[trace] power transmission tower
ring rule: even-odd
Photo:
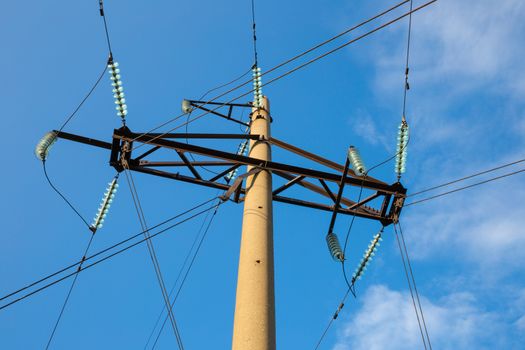
[[[182,108],[187,112],[198,109],[249,127],[250,134],[147,133],[134,133],[126,126],[114,130],[111,143],[55,130],[56,137],[110,150],[109,163],[119,172],[129,170],[218,189],[225,190],[222,200],[231,200],[237,203],[244,202],[244,208],[232,348],[236,350],[275,350],[274,262],[273,257],[273,220],[272,205],[274,201],[332,212],[329,234],[332,230],[336,214],[351,215],[378,221],[385,227],[397,221],[404,202],[406,190],[399,182],[389,184],[364,174],[359,175],[349,168],[349,160],[343,165],[334,162],[272,137],[270,133],[271,117],[268,98],[264,97],[260,104],[234,104],[185,100]],[[179,141],[200,139],[224,140],[229,139],[249,141],[249,155],[228,152]],[[319,167],[330,168],[330,172],[272,161],[271,146],[278,147],[314,162]],[[283,192],[294,186],[299,186],[325,198],[324,202],[301,199],[294,196],[282,196]],[[371,195],[356,202],[344,197],[343,189],[346,185],[373,191]],[[176,161],[160,161],[150,160],[151,155],[162,149],[174,150],[180,159]],[[251,108],[250,122],[246,123],[232,117],[234,108]],[[214,167],[221,170],[208,179],[197,170],[199,166]],[[275,189],[272,185],[273,174],[288,181]],[[233,179],[233,174],[242,166],[247,166],[247,172]],[[193,155],[204,156],[211,160],[194,160]],[[206,103],[220,106],[212,110],[205,108]],[[171,173],[166,168],[186,169]],[[150,147],[141,153],[136,150],[144,146]],[[227,113],[221,113],[220,107],[228,109]],[[336,193],[329,187],[337,186]]]

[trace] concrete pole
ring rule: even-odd
[[[240,253],[232,346],[232,350],[272,350],[276,349],[275,328],[274,266],[273,245],[272,175],[267,171],[262,171],[247,178],[246,183],[247,192],[245,198]],[[262,109],[253,108],[251,118],[251,134],[261,135],[265,139],[270,138],[270,127],[269,100],[264,96]],[[271,149],[268,142],[250,140],[250,157],[266,160],[271,160]]]

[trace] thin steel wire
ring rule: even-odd
[[[173,311],[169,300],[169,296],[166,289],[163,277],[153,244],[149,239],[147,242],[148,251],[153,264],[158,282],[165,302],[170,320],[179,349],[183,350],[184,348],[181,337]],[[150,235],[145,217],[136,188],[131,171],[127,168],[127,164],[125,162],[125,173],[133,200],[141,226],[144,231],[144,237],[148,239]]]
[[[419,310],[421,315],[422,322],[424,329],[426,337],[430,350],[432,350],[432,347],[427,328],[423,310],[421,304],[416,282],[410,260],[403,232],[399,221],[397,224],[400,232],[401,240],[405,254],[412,282],[416,296],[417,301]]]
[[[479,182],[469,185],[452,190],[436,195],[419,200],[404,204],[404,208],[405,207],[435,199],[444,196],[457,192],[477,186],[491,182],[497,180],[515,175],[520,173],[525,172],[525,169],[521,169],[516,171],[499,176],[492,178]]]
[[[297,55],[270,69],[264,72],[262,76],[266,75],[283,66],[309,53],[346,34],[347,34],[392,11],[409,1],[410,0],[406,0],[356,25],[333,37]],[[400,17],[359,37],[336,48],[292,70],[262,85],[261,87],[265,86],[290,74],[338,50],[379,30],[400,20],[408,15],[408,13]],[[253,92],[253,89],[211,110],[200,115],[189,121],[190,123],[210,113],[227,104],[235,101]],[[203,106],[220,98],[250,83],[253,80],[249,80],[209,100],[200,106]],[[136,137],[133,141],[135,141],[142,136],[173,122],[184,115],[179,115]],[[411,11],[416,12],[438,0],[434,0]],[[184,123],[166,132],[166,134],[185,125]],[[133,149],[135,149],[144,145],[139,145]]]
[[[425,349],[427,349],[427,346],[420,319],[418,310],[416,306],[413,289],[411,283],[409,276],[409,274],[405,260],[405,258],[403,250],[401,246],[397,229],[395,223],[394,225],[394,229],[396,237],[397,242],[401,256],[407,282],[409,289],[413,305],[417,320],[420,333],[423,343]]]
[[[492,172],[497,170],[524,162],[525,162],[525,159],[521,159],[519,160],[504,164],[503,165],[486,170],[470,175],[454,180],[438,185],[412,193],[408,194],[406,198],[418,195],[427,192],[440,188],[444,187],[472,178]]]
[[[78,273],[94,266],[124,252],[161,234],[192,219],[193,219],[215,208],[215,205],[198,212],[185,219],[175,223],[155,233],[150,235],[150,237],[142,239],[110,254],[88,265],[83,266],[80,270],[68,274],[20,297],[0,306],[0,310],[4,309],[31,296],[44,290]],[[79,265],[82,262],[79,262],[52,274],[17,291],[18,292],[11,293],[1,298],[0,300],[3,300],[13,295],[17,294],[21,291],[35,285],[41,281],[46,280],[68,270],[72,267]],[[145,232],[141,232],[114,245],[88,257],[84,261],[90,260],[97,256],[125,243],[143,234]],[[179,217],[184,214],[180,214],[176,217]]]
[[[91,233],[91,236],[86,247],[82,256],[81,262],[72,282],[69,289],[58,316],[51,333],[49,338],[45,350],[49,349],[50,346],[62,317],[78,278],[78,272],[82,269],[82,264],[90,248],[94,238],[95,233]]]
[[[196,250],[189,265],[176,293],[171,303],[171,307],[173,307],[180,293],[189,274],[204,240],[206,237],[215,216],[219,207],[223,202],[219,200],[215,207],[215,209],[209,222],[208,223],[206,228],[200,240]],[[161,335],[167,320],[167,316],[166,315],[152,347],[152,350],[154,350],[156,346]]]

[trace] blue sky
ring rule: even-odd
[[[6,3],[0,16],[1,66],[0,103],[4,132],[1,142],[3,153],[0,250],[0,294],[5,294],[79,259],[90,233],[45,182],[40,162],[33,155],[34,146],[45,132],[58,128],[88,91],[104,67],[108,52],[97,1],[16,2]],[[413,17],[413,36],[407,118],[412,132],[407,171],[401,182],[412,192],[524,157],[525,6],[518,0],[476,2],[441,0]],[[523,349],[525,329],[525,236],[521,219],[525,216],[523,175],[517,176],[406,208],[401,217],[434,349]],[[115,59],[121,64],[122,78],[127,95],[129,128],[142,132],[178,115],[182,98],[197,98],[210,89],[244,74],[252,65],[250,1],[233,1],[219,4],[213,1],[171,2],[105,1]],[[356,145],[369,166],[392,155],[401,112],[407,21],[402,21],[263,89],[271,101],[273,136],[343,164],[347,146]],[[163,303],[145,245],[139,246],[81,274],[52,344],[54,349],[143,349]],[[282,349],[312,349],[346,290],[339,266],[331,260],[324,242],[329,214],[278,203],[274,204],[277,334],[277,346]],[[242,206],[231,203],[221,206],[174,309],[186,349],[228,349],[231,343]],[[385,230],[384,243],[357,289],[358,299],[349,300],[325,339],[321,349],[422,349],[421,341],[392,227]],[[260,67],[263,71],[393,4],[386,1],[293,1],[256,2]],[[51,151],[47,167],[51,178],[89,220],[94,215],[106,185],[114,175],[106,152],[60,139]],[[61,283],[0,312],[0,349],[44,348],[70,283]],[[154,224],[213,196],[216,191],[138,174],[134,176],[148,223]],[[114,111],[110,80],[107,76],[65,130],[108,141],[120,122]],[[173,284],[202,222],[201,217],[153,239],[168,287]],[[95,236],[92,253],[141,231],[124,177],[105,226]],[[351,235],[347,261],[351,270],[380,226],[373,222],[357,218]],[[189,132],[240,132],[237,126],[209,116],[189,125]],[[392,163],[375,170],[374,177],[395,182]],[[274,150],[274,161],[308,165],[290,154]],[[175,338],[166,328],[156,348],[175,348]],[[336,233],[346,232],[351,218],[338,217]],[[236,143],[212,145],[235,152]],[[521,168],[517,166],[492,175]],[[355,199],[356,191],[346,193]]]

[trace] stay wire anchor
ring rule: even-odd
[[[103,4],[103,0],[99,0],[99,8],[100,16],[104,17],[104,11]]]

